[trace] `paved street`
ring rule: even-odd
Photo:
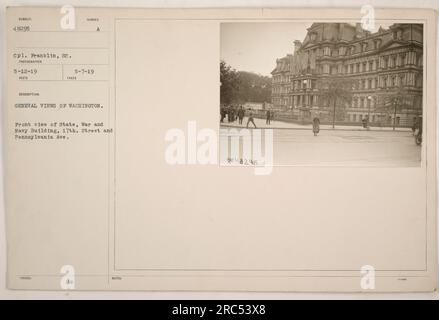
[[[346,165],[351,166],[419,166],[421,157],[421,147],[416,145],[410,129],[403,129],[399,131],[393,131],[389,128],[367,130],[361,127],[347,128],[340,130],[334,130],[323,127],[317,137],[313,135],[311,125],[298,127],[294,124],[293,127],[274,130],[274,165],[331,165],[341,166]],[[256,118],[258,127],[264,127],[265,121]],[[277,122],[278,128],[288,124]],[[227,126],[220,126],[226,129]]]
[[[311,126],[311,124],[302,124],[290,123],[282,121],[272,120],[268,126],[265,119],[254,118],[255,123],[258,129],[259,128],[287,129],[309,129]],[[239,124],[238,120],[231,122],[227,122],[227,117],[222,124],[221,122],[221,127],[240,127],[245,128],[247,123],[248,117],[244,117],[242,126]],[[344,126],[337,125],[336,128],[338,130],[355,130],[362,131],[367,130],[360,126]],[[373,126],[370,130],[387,131],[393,131],[392,126],[384,127]],[[332,130],[332,125],[320,125],[321,130],[330,129]],[[411,128],[396,128],[397,131],[411,131]],[[255,127],[250,123],[249,128]]]

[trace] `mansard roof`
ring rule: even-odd
[[[335,45],[342,44],[347,46],[354,47],[354,53],[370,52],[375,50],[375,41],[379,40],[379,51],[386,50],[393,46],[398,47],[410,44],[417,46],[422,47],[423,38],[422,31],[423,26],[420,24],[416,25],[406,24],[394,24],[387,29],[380,28],[378,32],[372,33],[363,29],[360,23],[355,24],[345,23],[313,23],[309,28],[306,36],[302,43],[299,41],[294,41],[295,47],[294,54],[289,54],[277,60],[276,66],[271,73],[290,72],[293,74],[298,74],[302,72],[312,70],[316,67],[316,50],[306,50],[309,48],[324,44]],[[363,44],[367,45],[365,50]]]
[[[277,59],[276,63],[276,67],[272,70],[271,74],[290,71],[290,66],[293,62],[293,55],[289,54],[281,58]]]
[[[306,47],[309,43],[330,41],[328,42],[348,42],[354,40],[358,37],[364,36],[368,33],[361,26],[360,24],[353,25],[348,23],[314,23],[307,29],[308,31],[303,43],[302,47]]]

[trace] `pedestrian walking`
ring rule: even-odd
[[[266,124],[268,125],[270,124],[271,116],[270,110],[267,110],[266,115]]]
[[[220,122],[223,123],[224,121],[225,116],[226,118],[226,111],[224,107],[221,107],[220,110],[220,115],[221,117]]]
[[[313,130],[314,136],[318,136],[316,135],[319,133],[320,127],[319,129],[320,123],[320,121],[318,117],[314,117],[313,122]]]
[[[366,116],[362,119],[363,127],[368,130],[369,130],[369,118],[370,117]]]
[[[415,132],[418,127],[418,119],[419,118],[415,117],[413,119],[412,130],[414,136],[415,134]]]
[[[234,117],[233,112],[233,108],[230,106],[228,110],[228,120],[229,124],[231,122],[233,122],[233,115]]]
[[[247,125],[246,124],[247,129],[249,126],[250,121],[254,126],[256,128],[257,128],[256,124],[255,124],[252,112],[250,111],[248,118]]]
[[[243,120],[245,113],[245,112],[242,106],[241,105],[238,111],[238,114],[239,124],[242,125]]]

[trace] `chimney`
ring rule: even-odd
[[[297,40],[295,40],[294,43],[294,53],[296,53],[300,48],[302,44],[301,41]]]
[[[344,33],[344,31],[345,23],[340,23],[339,25],[338,36],[338,40],[339,40],[343,39]]]
[[[364,35],[364,28],[363,30],[362,25],[361,23],[357,23],[355,24],[356,30],[356,34],[359,38],[360,37]]]

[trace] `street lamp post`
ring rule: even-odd
[[[368,101],[368,117],[367,119],[369,123],[370,120],[370,113],[371,103],[372,97],[370,96],[367,97]]]
[[[397,105],[397,98],[395,98],[393,102],[394,106],[394,110],[393,125],[393,130],[395,130],[396,123],[396,119]]]
[[[307,81],[305,78],[302,83],[303,83],[302,88],[303,90],[304,88],[304,94],[302,96],[302,110],[300,111],[301,113],[302,123],[306,122],[305,121],[306,113],[306,100],[305,98],[307,94]]]

